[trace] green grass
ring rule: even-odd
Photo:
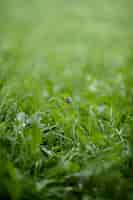
[[[70,1],[60,0],[56,1],[48,0],[29,1],[5,0],[1,0],[0,5],[0,199],[23,200],[37,199],[38,200],[65,200],[69,199],[76,200],[126,200],[133,200],[133,188],[132,184],[133,178],[133,97],[133,27],[132,23],[133,17],[133,4],[131,0],[103,0],[99,1],[75,0]]]

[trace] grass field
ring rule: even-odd
[[[41,0],[35,1],[1,0],[0,3],[0,199],[15,200],[28,200],[32,199],[43,200],[113,200],[133,200],[133,194],[133,83],[133,2],[130,0],[81,0],[83,1],[75,0],[68,1],[62,0]]]

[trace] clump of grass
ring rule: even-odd
[[[2,21],[0,18],[0,24],[2,28],[0,31],[1,38],[0,61],[0,199],[7,199],[18,200],[41,199],[39,200],[48,199],[66,200],[69,198],[75,200],[84,200],[97,199],[101,200],[112,199],[133,199],[133,189],[132,185],[133,177],[133,147],[133,139],[132,135],[133,127],[133,110],[132,105],[133,93],[132,46],[131,41],[132,25],[129,19],[132,17],[132,3],[128,1],[126,3],[118,1],[109,3],[104,0],[100,3],[96,0],[94,3],[86,1],[80,2],[72,2],[71,7],[68,2],[62,1],[57,2],[56,8],[51,8],[51,3],[42,1],[20,2],[13,0],[13,5],[7,0],[2,2]],[[120,10],[123,15],[118,15],[118,3],[122,4]],[[105,5],[104,13],[101,7],[102,4]],[[110,11],[110,17],[105,13]],[[35,11],[39,11],[37,15]]]

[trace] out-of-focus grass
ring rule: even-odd
[[[133,110],[132,106],[133,100],[133,80],[132,82],[133,72],[132,68],[133,62],[132,49],[133,29],[132,22],[133,16],[132,12],[133,4],[130,0],[125,1],[121,0],[68,1],[60,0],[56,1],[30,0],[32,1],[1,0],[0,5],[0,197],[4,199],[76,199],[83,200],[96,199],[100,200],[109,199],[133,199],[132,177],[133,177],[132,149],[133,141],[132,133],[133,129]]]

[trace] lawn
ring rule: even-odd
[[[69,200],[133,200],[133,194],[133,82],[133,2],[130,0],[70,0],[67,1],[63,0],[33,0],[29,1],[7,0],[1,0],[0,3],[0,199],[15,200]]]

